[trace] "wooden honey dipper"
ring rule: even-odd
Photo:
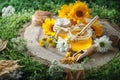
[[[78,32],[73,40],[77,38],[79,36],[85,33],[85,32],[96,20],[100,17],[96,16],[83,28],[79,33]]]

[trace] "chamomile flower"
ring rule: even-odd
[[[97,51],[99,52],[103,52],[101,53],[107,52],[111,47],[112,49],[111,43],[112,45],[112,41],[109,40],[109,37],[105,36],[100,37],[99,39],[95,39],[94,41],[96,46],[97,46]]]
[[[14,14],[15,10],[15,8],[11,6],[7,6],[9,7],[4,7],[2,10],[2,16],[12,16],[10,15]]]
[[[56,48],[59,48],[57,49],[61,52],[67,51],[69,48],[69,43],[68,45],[67,40],[65,40],[60,37],[58,37],[58,39],[57,43]]]

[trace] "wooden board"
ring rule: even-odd
[[[39,61],[41,61],[45,64],[50,64],[53,60],[57,60],[58,61],[62,58],[64,57],[65,53],[60,53],[56,50],[58,49],[52,48],[48,48],[40,47],[39,45],[39,41],[43,36],[43,32],[41,27],[39,26],[35,26],[30,24],[32,23],[26,23],[28,24],[24,25],[25,29],[23,34],[24,38],[27,42],[27,47],[30,54],[31,55],[35,57],[33,58]],[[95,67],[101,66],[107,63],[113,59],[119,50],[116,48],[115,48],[111,51],[110,51],[107,53],[106,54],[96,53],[89,57],[91,58],[89,60],[86,64],[85,62],[84,68],[89,69]],[[120,39],[120,30],[119,32],[120,28],[119,30],[118,27],[112,25],[106,21],[104,20],[99,21],[103,24],[105,31],[105,33],[104,34],[109,36],[110,35],[117,35]],[[78,64],[71,64],[73,65],[63,64],[59,63],[60,66],[68,68],[73,68],[79,70],[83,68],[84,67],[82,67]]]

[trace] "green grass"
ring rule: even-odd
[[[47,74],[46,73],[47,67],[42,64],[32,60],[26,53],[22,51],[18,51],[12,47],[11,39],[14,37],[17,37],[18,33],[17,35],[19,29],[22,28],[22,25],[29,21],[30,21],[30,19],[31,13],[30,13],[22,12],[24,13],[19,13],[7,18],[5,17],[0,19],[0,24],[1,22],[0,26],[3,26],[1,27],[0,28],[0,38],[9,40],[9,42],[6,49],[4,51],[0,52],[0,59],[3,60],[1,59],[14,60],[20,60],[20,62],[19,62],[21,66],[22,66],[24,67],[20,70],[24,73],[23,75],[23,79],[21,80],[36,80],[36,78],[40,79],[45,80],[44,78],[45,78]],[[38,76],[39,74],[39,78]],[[44,75],[41,75],[42,74]]]
[[[46,10],[52,12],[54,13],[52,14],[57,14],[57,10],[61,8],[59,7],[62,6],[64,4],[72,3],[76,1],[74,0],[28,0],[30,1],[26,0],[6,0],[4,1],[0,0],[1,5],[0,6],[0,15],[2,14],[1,9],[2,11],[2,8],[7,6],[9,5],[13,5],[11,6],[15,7],[16,12],[21,12],[23,10],[39,10],[37,9]],[[118,16],[120,16],[120,8],[119,10],[120,1],[116,0],[96,0],[98,1],[94,0],[81,0],[83,1],[87,3],[88,3],[88,4],[92,11],[92,14],[93,16],[98,15],[102,18],[106,19],[119,25],[120,27],[120,20]]]
[[[4,39],[2,40],[7,40],[9,41],[7,47],[4,51],[0,52],[0,60],[20,60],[19,63],[22,67],[23,66],[21,69],[21,70],[23,73],[22,78],[19,80],[53,80],[55,79],[48,74],[48,68],[49,70],[48,66],[46,66],[36,61],[32,60],[32,59],[28,54],[27,56],[26,51],[18,51],[16,47],[16,49],[14,48],[13,47],[13,42],[12,44],[11,39],[16,37],[18,36],[18,32],[21,27],[22,29],[22,25],[30,21],[30,18],[33,13],[33,11],[28,12],[30,11],[25,12],[27,11],[22,11],[22,12],[15,14],[9,17],[6,17],[0,18],[0,26],[3,26],[1,27],[0,28],[0,38]],[[20,45],[16,46],[19,47],[19,46]]]
[[[9,42],[6,49],[4,51],[0,52],[0,60],[6,59],[9,60],[20,60],[19,64],[23,66],[21,69],[21,70],[23,73],[22,77],[23,76],[20,80],[58,80],[58,78],[56,78],[56,79],[48,74],[48,66],[46,66],[36,61],[32,60],[30,56],[27,55],[25,51],[19,51],[13,47],[11,40],[13,38],[18,36],[18,32],[21,27],[22,29],[22,25],[30,21],[30,18],[34,11],[39,9],[43,10],[47,10],[54,13],[55,14],[57,14],[57,10],[61,8],[59,7],[63,5],[63,4],[67,4],[71,2],[74,2],[74,0],[28,0],[30,1],[26,0],[0,0],[0,14],[1,16],[1,11],[3,7],[10,5],[14,6],[16,10],[16,14],[13,15],[9,17],[0,17],[0,38],[2,38],[4,40],[9,40]],[[102,18],[109,20],[111,22],[115,22],[116,24],[120,26],[120,22],[119,15],[120,17],[119,6],[115,4],[119,4],[120,3],[116,0],[109,0],[109,5],[107,0],[83,0],[81,1],[86,1],[91,9],[92,12],[91,13],[93,16],[98,15]],[[91,70],[86,70],[86,79],[89,80],[119,80],[120,72],[120,51],[115,59],[114,59],[106,65],[102,67],[93,69]],[[62,80],[62,78],[59,78],[59,80]]]
[[[113,79],[118,80],[119,80],[120,72],[120,51],[117,56],[110,62],[102,67],[96,68],[90,70],[86,70],[86,79],[89,80],[115,80]]]

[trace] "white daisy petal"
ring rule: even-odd
[[[6,7],[5,6],[2,10],[2,14],[6,9]]]
[[[112,49],[111,43],[112,45],[112,41],[109,40],[109,37],[105,36],[100,37],[99,39],[95,39],[94,42],[97,47],[97,51],[100,52],[105,53],[103,52],[107,52],[111,47]]]
[[[56,48],[59,48],[57,49],[61,52],[67,51],[69,48],[69,43],[68,45],[67,40],[65,40],[60,37],[58,37],[58,39],[57,43]]]

